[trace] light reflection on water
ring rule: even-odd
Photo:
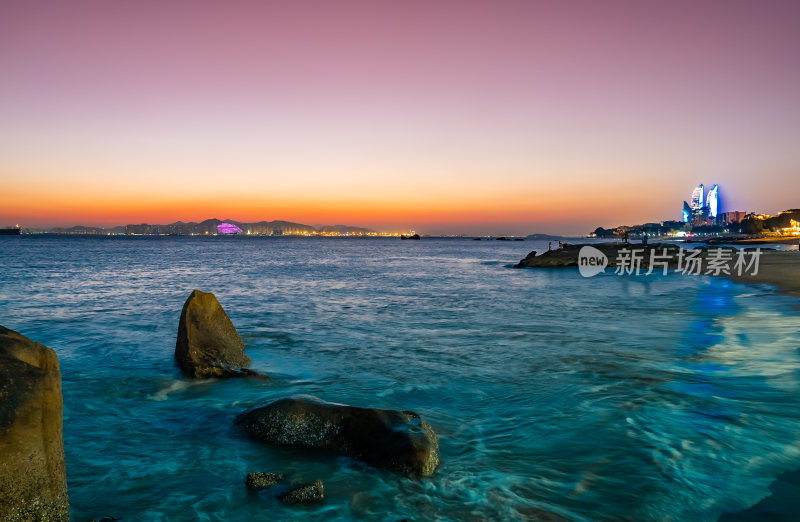
[[[530,251],[547,249],[546,243],[425,239],[421,241],[234,238],[68,238],[24,237],[0,243],[0,306],[4,325],[55,348],[61,358],[65,404],[65,439],[73,519],[82,520],[111,515],[133,520],[248,520],[267,513],[279,520],[308,518],[491,520],[564,516],[572,520],[669,519],[709,520],[759,501],[778,472],[800,467],[798,436],[798,312],[795,299],[721,279],[688,276],[581,278],[575,270],[513,270],[508,267]],[[432,479],[420,481],[401,478],[334,455],[262,446],[243,437],[230,420],[249,406],[292,394],[310,394],[338,403],[418,410],[439,432],[443,465]],[[184,381],[172,363],[177,322],[183,302],[193,288],[215,292],[245,340],[254,367],[273,375],[273,380]],[[286,472],[296,482],[322,478],[329,498],[321,507],[284,508],[267,492],[249,495],[243,485],[245,473],[253,470]]]

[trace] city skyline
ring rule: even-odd
[[[268,2],[116,3],[79,1],[68,3],[6,3],[0,21],[0,62],[5,74],[0,90],[0,171],[4,192],[0,226],[113,226],[145,222],[201,221],[210,217],[350,225],[380,230],[415,230],[427,234],[584,234],[595,227],[681,218],[674,202],[686,200],[686,188],[708,179],[724,187],[724,209],[773,213],[800,206],[795,180],[800,169],[796,145],[800,130],[800,107],[795,103],[800,70],[793,66],[800,51],[800,5],[795,2],[676,2],[665,5],[630,3],[412,2],[397,6],[367,2],[281,4]]]

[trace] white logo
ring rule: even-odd
[[[604,270],[608,265],[608,258],[603,252],[591,246],[584,246],[579,250],[578,263],[580,274],[584,277],[592,277],[604,271]]]

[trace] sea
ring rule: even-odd
[[[547,241],[475,241],[465,238],[424,238],[418,242],[377,238],[48,236],[0,237],[0,323],[54,349],[60,358],[64,404],[63,430],[72,521],[115,517],[125,521],[376,520],[386,521],[619,520],[715,520],[723,514],[743,510],[770,494],[769,486],[781,472],[800,468],[800,301],[767,286],[739,284],[720,277],[684,275],[616,275],[611,270],[592,278],[581,277],[576,269],[512,269],[530,250],[547,250]],[[440,439],[441,465],[431,478],[408,478],[327,452],[268,446],[248,438],[232,420],[247,409],[297,394],[355,406],[414,410],[432,425]],[[186,380],[175,365],[174,353],[180,310],[193,288],[215,293],[242,337],[254,368],[271,379]],[[322,479],[327,499],[316,506],[285,506],[276,498],[292,485]],[[285,473],[285,482],[256,494],[247,490],[244,477],[251,471]]]

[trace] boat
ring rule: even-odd
[[[401,235],[400,238],[402,240],[420,240],[420,238],[419,234],[414,233],[414,234],[408,236],[404,235]]]
[[[0,235],[15,235],[17,236],[21,234],[21,229],[18,224],[14,227],[8,228],[0,228]]]

